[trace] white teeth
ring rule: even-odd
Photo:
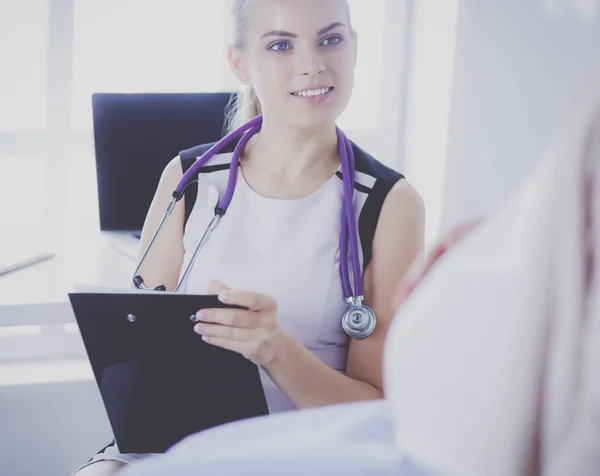
[[[316,96],[322,95],[327,93],[332,89],[330,88],[324,88],[320,89],[314,90],[309,90],[293,93],[294,95],[299,96],[307,97]]]

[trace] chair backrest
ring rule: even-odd
[[[199,144],[217,141],[224,135],[226,110],[229,102],[235,97],[233,93],[215,93],[148,94],[140,93],[128,94],[96,93],[92,98],[94,136],[100,223],[101,230],[139,231],[142,227],[162,172],[167,163],[181,151]]]

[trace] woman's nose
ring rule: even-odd
[[[318,75],[323,73],[326,69],[324,61],[322,56],[319,52],[314,49],[310,48],[306,48],[304,51],[300,51],[298,57],[298,70],[300,74],[305,75]]]

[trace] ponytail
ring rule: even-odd
[[[262,113],[261,105],[255,90],[251,87],[246,87],[244,90],[237,94],[237,99],[233,96],[227,108],[226,119],[226,131],[229,133],[235,130],[259,115]]]

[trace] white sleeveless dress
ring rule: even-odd
[[[341,318],[346,306],[341,283],[339,245],[343,199],[343,177],[340,168],[319,190],[302,199],[273,199],[262,196],[249,186],[238,167],[236,188],[229,208],[199,254],[181,292],[204,294],[211,279],[220,279],[232,288],[263,293],[275,298],[278,304],[278,324],[328,366],[345,374],[349,340],[341,326]],[[396,182],[404,178],[402,174],[382,164],[358,146],[352,144],[356,165],[353,195],[353,205],[357,223],[360,271],[362,275],[372,256],[372,243],[382,207],[387,195]],[[222,196],[225,192],[235,141],[199,168],[196,187],[193,181],[185,192],[186,219],[183,239],[185,251],[181,277],[201,237],[214,214],[215,203],[215,187]],[[296,409],[296,405],[283,393],[263,370],[259,368],[269,412],[278,413]],[[130,463],[152,455],[148,454],[121,454],[114,440],[75,471],[99,461],[110,460]],[[184,173],[188,170],[213,144],[202,144],[179,153]],[[352,274],[351,256],[347,256],[348,268]]]
[[[339,245],[343,196],[342,180],[335,174],[317,191],[306,197],[298,199],[276,199],[264,197],[251,188],[238,167],[236,188],[228,210],[200,252],[183,287],[185,293],[205,293],[211,279],[220,279],[232,288],[262,293],[272,296],[278,303],[278,324],[327,365],[341,372],[345,372],[349,339],[341,327],[341,317],[345,309],[339,267]],[[230,169],[214,167],[212,172],[199,174],[197,198],[185,227],[184,238],[185,253],[182,274],[214,213],[215,203],[213,186],[224,196]],[[270,413],[295,409],[295,406],[260,367],[260,372]],[[231,163],[232,153],[224,153],[213,157],[205,166],[211,166]]]

